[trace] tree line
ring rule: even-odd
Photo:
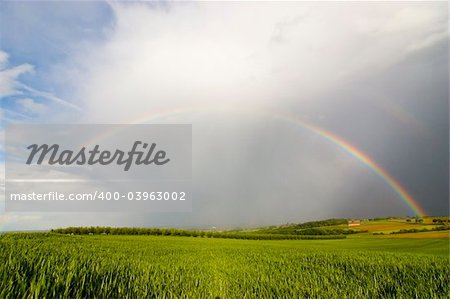
[[[301,235],[269,234],[248,233],[236,232],[221,232],[197,230],[187,230],[168,228],[143,228],[121,227],[66,227],[68,228],[51,229],[52,233],[75,235],[142,235],[165,236],[178,236],[193,237],[216,238],[242,239],[257,240],[287,240],[322,239],[342,239],[347,236],[341,235]]]

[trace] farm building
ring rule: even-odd
[[[348,220],[348,227],[359,226],[360,226],[361,222],[360,224],[360,220]]]

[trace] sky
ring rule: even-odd
[[[0,230],[39,229],[78,225],[204,227],[213,226],[250,226],[342,217],[361,218],[415,214],[412,210],[380,175],[351,152],[303,124],[308,123],[345,141],[381,168],[401,185],[428,215],[449,215],[449,92],[448,3],[400,2],[392,3],[370,2],[199,2],[195,3],[139,2],[0,2],[0,83],[2,135],[11,123],[81,123],[85,124],[172,123],[193,124],[193,211],[184,213],[8,213],[0,206]],[[4,140],[2,136],[0,159],[4,162]]]

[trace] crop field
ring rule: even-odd
[[[429,232],[420,232],[409,234],[393,234],[381,236],[383,238],[394,238],[398,239],[402,238],[415,239],[424,239],[428,238],[435,239],[449,239],[450,235],[450,231],[433,231]]]
[[[432,225],[408,224],[400,222],[392,221],[387,221],[383,222],[367,223],[363,223],[358,227],[354,229],[361,230],[366,230],[371,233],[374,232],[379,232],[381,231],[386,232],[397,231],[401,229],[408,228],[415,228],[420,229],[427,228],[431,228],[436,227]]]
[[[450,287],[449,239],[390,239],[378,238],[323,240],[250,240],[168,236],[84,235],[69,235],[50,233],[8,233],[0,236],[0,298],[256,298],[448,298]]]

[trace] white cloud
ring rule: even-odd
[[[48,107],[47,106],[36,101],[30,98],[25,98],[17,100],[17,102],[24,111],[33,114],[42,114],[48,111]]]
[[[4,69],[5,66],[8,60],[8,54],[5,52],[0,50],[0,70]]]
[[[23,83],[18,80],[21,75],[34,72],[34,66],[27,63],[19,65],[14,67],[8,68],[7,65],[9,55],[5,52],[0,50],[0,97],[4,97],[14,95],[29,94],[46,99],[74,110],[81,111],[80,107],[51,93],[36,89]],[[29,99],[25,99],[20,102],[21,106],[30,112],[41,113],[44,111],[44,106]]]
[[[81,53],[77,60],[80,74],[73,79],[78,98],[82,99],[87,109],[85,119],[91,121],[124,121],[137,117],[145,112],[184,106],[223,103],[254,106],[260,104],[276,105],[281,101],[304,102],[323,91],[338,87],[342,84],[386,68],[400,61],[413,50],[435,42],[438,38],[430,38],[430,32],[435,32],[441,38],[440,32],[446,31],[445,15],[438,6],[393,4],[387,6],[378,3],[360,4],[356,3],[336,4],[325,4],[296,3],[240,3],[194,3],[172,4],[169,8],[159,9],[141,3],[125,4],[116,3],[112,5],[116,20],[108,39],[103,45],[93,44]]]
[[[18,77],[24,74],[32,72],[35,68],[29,64],[23,64],[11,68],[7,68],[7,64],[9,56],[6,52],[0,50],[0,97],[18,94],[19,92],[17,87],[18,81],[17,82]]]
[[[22,83],[17,83],[18,87],[34,96],[41,97],[56,103],[72,109],[74,110],[81,111],[81,108],[78,106],[53,94],[45,91],[38,90]]]
[[[431,34],[427,37],[423,39],[410,44],[407,49],[407,52],[413,52],[428,48],[433,46],[439,42],[449,38],[449,33],[444,31],[440,32],[436,32]]]

